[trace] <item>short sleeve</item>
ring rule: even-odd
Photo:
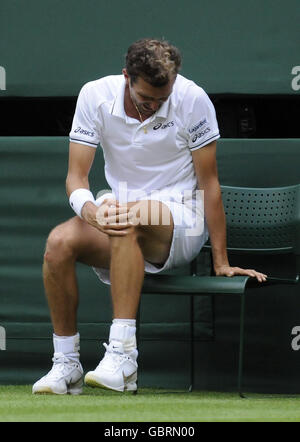
[[[96,148],[99,143],[100,139],[99,128],[97,127],[96,120],[97,115],[96,110],[95,100],[91,91],[91,83],[86,83],[82,88],[79,94],[77,101],[75,113],[73,119],[72,127],[69,136],[71,142],[83,144],[94,147]]]
[[[216,114],[214,106],[210,99],[203,89],[194,84],[189,90],[185,98],[184,109],[185,107],[186,120],[185,129],[188,142],[188,146],[191,151],[201,148],[219,138],[220,136]]]

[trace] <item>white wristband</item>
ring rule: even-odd
[[[95,200],[93,195],[91,191],[87,189],[83,188],[80,188],[75,190],[70,194],[69,201],[70,205],[77,215],[81,218],[82,218],[81,213],[82,208],[85,203],[89,201],[95,204]]]

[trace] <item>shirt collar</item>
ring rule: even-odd
[[[159,109],[154,115],[157,117],[165,119],[167,118],[171,101],[171,95],[162,105]]]
[[[123,80],[120,86],[114,101],[113,101],[111,109],[111,114],[113,115],[121,118],[126,119],[126,115],[124,107],[124,103],[125,85],[125,80],[123,77]]]

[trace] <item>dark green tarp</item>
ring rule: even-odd
[[[179,47],[184,57],[183,74],[200,84],[209,93],[270,94],[298,94],[300,87],[299,49],[300,37],[300,6],[298,0],[255,0],[244,2],[237,0],[206,0],[185,2],[177,0],[126,2],[119,0],[25,0],[0,0],[0,65],[6,70],[6,90],[0,91],[0,97],[11,96],[77,96],[82,85],[88,81],[108,75],[121,73],[127,48],[134,41],[143,37],[166,38]]]

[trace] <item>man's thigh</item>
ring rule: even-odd
[[[127,203],[134,215],[135,227],[138,231],[138,239],[145,260],[157,264],[163,264],[168,257],[173,235],[174,224],[172,215],[168,207],[160,201],[153,200]],[[111,252],[110,243],[110,237],[106,234],[98,230],[76,216],[59,225],[53,232],[68,243],[75,252],[77,261],[93,267],[106,268],[110,267]],[[123,237],[118,237],[121,241]]]
[[[51,233],[49,237],[53,241],[48,241],[47,247],[51,247],[52,243],[55,247],[61,243],[66,244],[72,251],[76,257],[76,261],[81,262],[90,266],[109,268],[110,260],[110,243],[109,236],[103,233],[82,220],[76,216],[57,226]]]

